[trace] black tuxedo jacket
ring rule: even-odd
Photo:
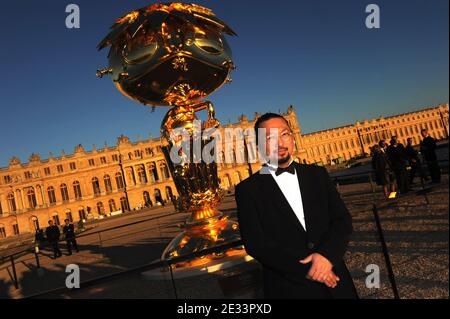
[[[247,253],[253,257],[263,266],[264,280],[264,290],[266,297],[274,298],[278,297],[287,298],[357,298],[356,291],[349,273],[343,261],[343,257],[347,247],[352,228],[351,217],[339,194],[324,168],[311,165],[298,164],[294,161],[295,168],[299,182],[307,231],[305,231],[276,182],[265,167],[237,185],[235,195],[240,231]],[[327,258],[333,265],[333,270],[340,279],[336,288],[328,288],[323,284],[305,278],[312,264],[303,265],[298,261],[315,252]]]

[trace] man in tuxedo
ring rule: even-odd
[[[63,228],[63,234],[65,235],[66,245],[68,251],[68,255],[72,255],[72,247],[77,251],[75,252],[79,252],[79,250],[77,244],[74,226],[70,221],[69,219],[65,219],[65,225]]]
[[[420,144],[420,151],[424,159],[427,164],[431,179],[433,183],[440,183],[441,179],[441,174],[439,165],[436,152],[436,140],[430,136],[427,129],[422,129],[421,132],[423,139]]]
[[[329,176],[324,168],[311,165],[299,164],[292,159],[294,140],[287,120],[278,114],[266,113],[255,122],[256,137],[263,128],[262,137],[266,139],[266,152],[270,161],[262,169],[237,185],[235,193],[241,234],[247,253],[256,259],[263,267],[264,293],[266,298],[331,299],[357,298],[357,294],[351,277],[343,261],[344,256],[352,229],[351,217]],[[273,158],[278,163],[273,165]],[[277,138],[278,146],[274,142]]]

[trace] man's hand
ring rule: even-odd
[[[304,259],[299,262],[305,264],[312,263],[311,267],[307,275],[307,278],[313,280],[323,283],[331,288],[335,288],[339,279],[338,275],[337,277],[332,270],[332,264],[328,259],[317,253],[313,253]]]

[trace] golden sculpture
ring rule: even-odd
[[[166,141],[163,151],[179,195],[177,209],[191,213],[186,230],[173,239],[163,254],[162,259],[186,254],[210,247],[217,243],[240,238],[237,223],[229,221],[216,209],[223,195],[219,184],[216,161],[206,164],[202,159],[198,162],[190,160],[190,153],[184,147],[179,147],[180,162],[171,161],[170,151],[174,146],[192,145],[199,141],[202,146],[211,141],[212,137],[205,140],[195,134],[195,125],[198,121],[196,112],[206,110],[209,118],[202,123],[200,129],[216,128],[221,124],[215,117],[214,107],[210,101],[200,101],[218,89],[224,84],[231,81],[229,76],[234,67],[230,48],[223,34],[236,35],[233,30],[215,16],[211,10],[194,4],[176,3],[154,4],[134,11],[116,20],[109,33],[98,45],[99,50],[111,45],[108,57],[110,67],[96,71],[98,77],[109,75],[120,92],[131,99],[152,107],[163,106],[170,107],[161,124],[161,135]],[[179,129],[189,133],[187,141],[179,134]]]

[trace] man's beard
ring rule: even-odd
[[[283,158],[279,158],[278,160],[278,164],[284,164],[289,162],[291,158],[291,154],[290,156],[289,152],[287,156]]]

